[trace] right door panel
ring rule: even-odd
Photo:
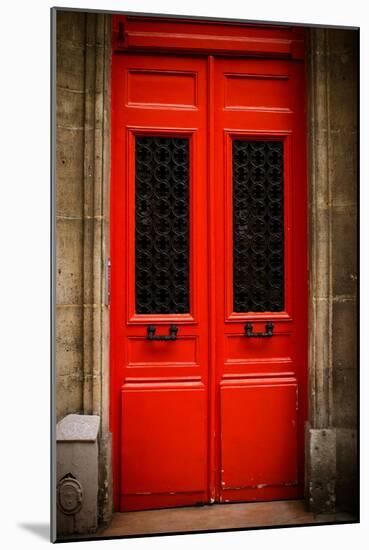
[[[306,415],[307,323],[307,233],[304,83],[303,64],[296,61],[218,58],[214,63],[214,146],[216,162],[214,186],[215,195],[214,226],[216,245],[216,289],[215,304],[217,416],[218,435],[217,448],[217,498],[220,502],[296,498],[303,495],[303,473],[304,423]]]
[[[247,380],[241,383],[232,381],[222,385],[221,392],[222,476],[222,490],[244,487],[253,487],[257,489],[285,484],[295,485],[297,480],[297,470],[296,407],[297,387],[294,378],[289,379],[277,378],[271,383],[267,380],[261,379]]]

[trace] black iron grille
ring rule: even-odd
[[[233,140],[233,270],[234,312],[247,312],[282,311],[284,307],[284,238],[283,205],[283,141],[259,141]]]
[[[157,137],[136,137],[135,214],[135,268],[136,312],[141,314],[156,313],[189,313],[189,142],[187,138]]]

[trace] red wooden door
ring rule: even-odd
[[[295,498],[303,495],[303,427],[306,411],[307,295],[304,82],[301,63],[279,60],[204,56],[123,54],[113,55],[111,213],[111,427],[113,434],[113,456],[115,507],[121,510],[167,507],[202,503]]]
[[[116,492],[116,507],[123,510],[174,506],[208,501],[208,328],[207,225],[206,60],[181,57],[123,55],[116,58],[113,67],[112,121],[113,125],[112,155],[111,310],[111,407],[114,435],[114,476]],[[155,340],[170,335],[171,326],[175,326],[174,340]]]
[[[217,168],[214,172],[214,185],[216,193],[214,224],[216,277],[214,294],[216,317],[215,340],[215,365],[218,405],[215,409],[219,451],[216,467],[218,478],[216,498],[222,502],[294,498],[303,496],[303,456],[304,420],[306,416],[307,292],[307,275],[305,142],[303,68],[301,64],[283,60],[233,59],[216,59],[214,66],[214,146]]]

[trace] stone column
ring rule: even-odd
[[[84,112],[83,214],[83,303],[83,414],[99,415],[101,419],[101,433],[99,442],[100,488],[100,522],[105,523],[110,519],[112,507],[111,454],[111,435],[109,431],[109,311],[106,266],[109,256],[109,223],[110,153],[110,101],[111,39],[111,19],[109,15],[86,13]]]
[[[99,523],[107,523],[112,515],[111,435],[109,431],[109,317],[108,290],[106,286],[105,268],[109,255],[109,188],[110,166],[110,80],[111,58],[111,15],[61,10],[56,11],[56,53],[57,77],[56,100],[56,238],[57,256],[56,277],[57,302],[56,325],[56,383],[57,421],[69,413],[100,416],[99,441]]]
[[[357,34],[353,31],[317,28],[309,30],[308,37],[309,158],[310,176],[309,203],[310,267],[309,296],[309,421],[306,428],[306,494],[310,509],[316,512],[331,512],[338,508],[352,510],[356,483],[355,479],[356,397],[356,213],[356,129]]]

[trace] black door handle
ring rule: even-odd
[[[256,337],[261,338],[272,337],[273,335],[273,330],[274,326],[272,322],[267,322],[265,325],[266,332],[258,332],[254,333],[253,331],[253,327],[252,323],[249,322],[245,324],[245,337],[252,338]]]
[[[149,325],[147,328],[147,340],[166,341],[173,341],[177,339],[178,328],[176,325],[172,324],[169,328],[169,335],[167,336],[155,336],[156,328],[154,325]]]

